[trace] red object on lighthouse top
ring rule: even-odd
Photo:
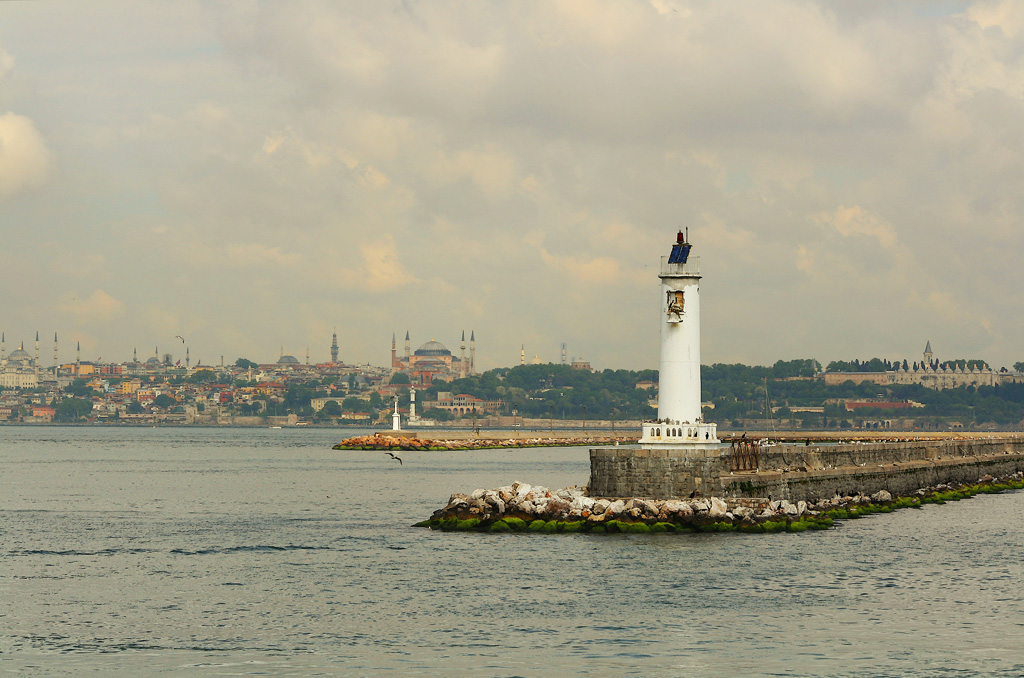
[[[685,241],[684,238],[684,234],[682,230],[680,230],[677,235],[677,243],[682,243]]]

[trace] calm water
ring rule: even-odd
[[[408,527],[444,504],[450,493],[523,481],[557,487],[587,482],[588,456],[585,448],[404,454],[403,466],[376,452],[335,452],[328,449],[341,435],[325,430],[30,428],[0,428],[0,671],[19,676],[275,675],[400,676],[805,676],[1024,676],[1024,494],[985,496],[954,504],[863,519],[827,532],[786,535],[502,535],[437,533]]]

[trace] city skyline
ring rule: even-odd
[[[180,341],[181,337],[176,337],[165,349],[158,344],[151,350],[132,349],[130,356],[103,355],[102,351],[94,356],[82,353],[81,361],[87,363],[124,364],[136,360],[144,362],[153,356],[163,361],[166,356],[171,356],[172,362],[180,362],[184,367],[187,358],[191,367],[206,366],[213,367],[222,365],[230,366],[240,359],[250,360],[258,365],[273,365],[286,356],[296,358],[299,364],[307,364],[307,351],[291,351],[283,345],[278,345],[278,351],[267,360],[263,354],[241,355],[226,351],[215,356],[215,360],[196,355],[187,341]],[[492,358],[488,367],[475,371],[514,367],[525,361],[568,365],[584,359],[589,366],[590,361],[566,348],[563,357],[561,342],[549,351],[531,352],[522,347],[508,360]],[[43,333],[39,333],[39,365],[41,369],[52,368],[56,356],[56,364],[62,366],[74,363],[79,354],[78,345],[66,346],[58,340],[59,332],[50,340],[46,340]],[[933,356],[936,363],[947,364],[964,360],[983,360],[993,370],[1014,369],[1014,365],[1023,361],[1015,361],[1005,364],[996,363],[983,356],[952,355],[941,351],[938,355],[932,353],[931,340],[925,340],[924,356]],[[882,359],[925,365],[921,350],[911,350],[904,354],[892,351],[875,355],[838,356],[837,361]],[[332,364],[331,353],[335,347],[331,340],[309,345],[308,365]],[[15,350],[22,349],[35,360],[35,331],[31,332],[32,340],[13,339],[3,330],[3,352],[5,357]],[[391,364],[391,341],[388,340],[385,359],[358,362],[345,359],[343,347],[339,346],[338,365],[388,368]],[[430,339],[410,340],[410,350],[414,351],[426,344],[438,341],[435,334]],[[459,350],[459,341],[439,341],[455,355]],[[636,369],[617,364],[593,366],[599,371],[605,369]],[[822,360],[815,356],[797,356],[797,359],[812,359],[818,361],[822,368],[826,368],[831,360]],[[741,363],[751,365],[769,366],[785,358],[777,358],[764,363]],[[404,355],[404,342],[397,342],[399,355]],[[706,367],[719,361],[701,361]],[[658,370],[658,365],[638,368]]]
[[[561,342],[598,368],[654,369],[658,362],[657,324],[651,322],[652,258],[685,226],[702,254],[702,343],[705,363],[767,364],[807,356],[822,361],[916,355],[928,338],[949,358],[982,358],[999,367],[1023,360],[1016,290],[1024,288],[1022,207],[1024,8],[1013,2],[838,2],[692,3],[669,0],[601,5],[568,1],[521,6],[306,1],[296,4],[0,3],[0,234],[6,244],[0,262],[17,293],[6,297],[2,317],[9,344],[58,331],[65,360],[81,341],[83,356],[124,359],[188,337],[193,362],[218,363],[221,355],[264,360],[280,350],[323,363],[336,327],[342,361],[386,365],[389,335],[409,328],[423,342],[435,337],[453,349],[463,327],[477,330],[479,371],[517,364],[520,350],[559,363]]]

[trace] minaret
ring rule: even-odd
[[[416,391],[414,385],[410,389],[410,408],[408,420],[410,422],[414,422],[416,419],[416,405],[415,401]]]
[[[186,369],[188,372],[190,365],[190,348],[186,346]]]
[[[5,333],[0,333],[0,365],[6,365],[7,360],[6,356],[5,337]]]
[[[80,373],[80,362],[81,364],[80,355],[80,341],[78,341],[76,345],[76,353],[75,374],[75,378],[79,377]]]
[[[525,346],[523,343],[521,346],[521,350],[520,365],[525,365]]]
[[[339,352],[339,347],[337,342],[337,338],[336,327],[332,337],[332,342],[330,350],[331,358],[332,363],[337,364],[338,360]]]
[[[308,367],[310,363],[310,357],[309,346],[307,343],[305,359],[306,358],[305,363]]]
[[[561,345],[561,363],[566,366],[567,363],[567,343],[563,342]]]
[[[133,363],[138,363],[137,354],[137,347],[133,347]]]
[[[408,367],[408,362],[411,356],[411,352],[410,339],[409,331],[407,329],[404,346],[405,359]]]
[[[643,435],[639,442],[646,448],[671,448],[701,456],[717,448],[717,425],[704,423],[701,411],[700,355],[699,257],[690,257],[691,246],[686,235],[680,231],[668,257],[662,257],[659,275],[661,282],[659,404],[657,421],[643,423]]]
[[[394,332],[393,333],[391,351],[391,364],[393,373],[397,369],[398,365],[397,361],[396,344],[396,336]]]
[[[930,340],[926,340],[926,346],[924,352],[924,362],[930,366],[933,360],[933,354],[932,349],[930,344]]]
[[[40,357],[39,333],[37,329],[35,341],[35,349],[34,372],[38,375],[39,371]]]
[[[472,375],[476,374],[475,365],[475,331],[471,329],[470,348],[470,355],[469,374]]]
[[[57,334],[55,331],[54,340],[54,349],[53,360],[54,376],[57,376],[59,362],[58,355],[58,339]]]
[[[465,353],[466,349],[465,333],[463,329],[460,348],[461,352],[460,361],[460,371],[459,369],[460,378],[464,378],[467,376],[467,372],[466,357]]]

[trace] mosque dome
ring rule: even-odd
[[[453,355],[445,346],[439,342],[432,340],[419,347],[415,352],[415,356],[448,356]]]
[[[148,365],[158,365],[160,361],[155,357],[151,357],[146,360],[145,364]]]
[[[282,364],[295,365],[300,364],[298,359],[293,356],[289,355],[282,355],[276,364]]]
[[[31,355],[26,351],[20,348],[11,352],[8,356],[8,362],[17,363],[29,364],[33,361]]]

